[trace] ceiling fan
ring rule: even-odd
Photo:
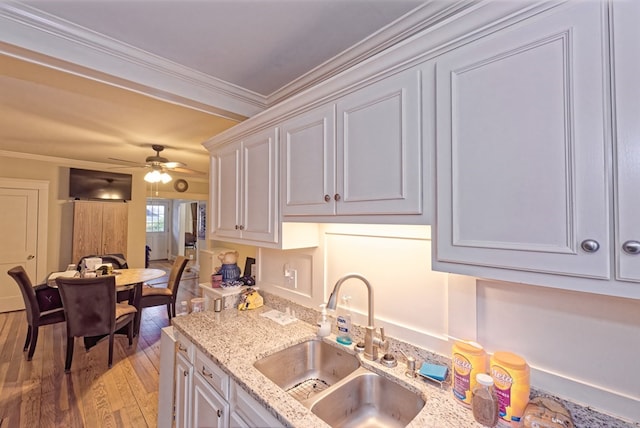
[[[181,162],[171,161],[159,154],[166,148],[162,145],[154,144],[150,147],[157,153],[155,155],[146,157],[144,164],[127,160],[115,158],[108,158],[111,160],[133,164],[131,167],[147,168],[160,173],[165,173],[169,171],[185,174],[196,175],[206,175],[206,173],[187,168],[187,165]]]

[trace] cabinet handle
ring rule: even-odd
[[[630,240],[623,243],[622,247],[625,253],[632,255],[640,254],[640,242],[638,241],[634,241]]]
[[[581,247],[585,252],[590,253],[595,253],[600,247],[599,243],[595,240],[591,239],[587,239],[583,241],[582,240]]]
[[[219,408],[217,411],[217,415],[220,419],[222,416],[222,412]]]
[[[244,226],[242,225],[240,225],[239,228],[240,230],[244,230]]]
[[[35,258],[35,256],[30,254],[30,255],[27,256],[27,260],[31,260]]]
[[[330,195],[326,194],[324,196],[324,200],[325,202],[329,202],[331,199]]]
[[[235,225],[235,229],[238,230],[239,229],[239,225]]]
[[[339,194],[336,193],[334,196],[334,200],[336,201],[340,201],[341,198]]]
[[[183,374],[186,378],[188,376],[188,372],[185,370],[184,372],[183,370]]]
[[[180,342],[178,345],[178,349],[179,351],[183,351],[183,352],[187,350],[186,346],[185,348]]]
[[[213,374],[211,372],[207,372],[205,366],[203,366],[202,369],[202,375],[210,378],[213,379]]]

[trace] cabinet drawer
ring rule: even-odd
[[[200,350],[196,350],[195,363],[195,371],[199,373],[208,384],[209,384],[226,399],[228,397],[229,383],[229,376],[223,371],[204,354]]]
[[[179,355],[183,355],[184,358],[191,363],[193,363],[194,359],[195,348],[192,342],[185,337],[185,336],[180,333],[176,331],[175,338],[176,336],[176,353]]]
[[[249,426],[258,427],[266,426],[273,428],[283,427],[284,425],[274,416],[260,403],[252,397],[242,388],[235,382],[231,382],[230,389],[230,395],[229,400],[233,413],[239,415],[242,420]]]

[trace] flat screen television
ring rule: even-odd
[[[131,200],[132,184],[132,174],[127,174],[70,168],[69,183],[69,197],[76,199],[111,200]]]

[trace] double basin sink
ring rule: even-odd
[[[380,375],[361,366],[357,357],[336,346],[331,345],[320,340],[309,340],[272,354],[257,361],[254,365],[256,369],[297,400],[332,427],[354,428],[367,426],[382,427],[404,427],[411,422],[425,405],[424,399],[418,394]]]

